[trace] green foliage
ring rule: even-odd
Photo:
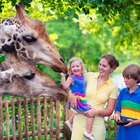
[[[114,138],[115,137],[114,134],[115,134],[114,129],[110,129],[106,131],[106,138]],[[113,128],[116,124],[115,125],[115,120],[113,119],[111,119],[109,123],[109,126]],[[106,123],[105,121],[105,126],[108,127],[107,121]]]
[[[70,41],[66,42],[69,43],[65,45],[64,38],[59,35],[56,44],[60,42],[61,39],[61,44],[63,49],[62,52],[63,56],[63,52],[72,56],[76,54],[75,53],[77,48],[79,53],[78,47],[83,45],[81,40],[85,39],[90,38],[94,38],[95,43],[98,47],[101,52],[97,56],[103,53],[109,52],[111,53],[115,51],[117,57],[118,55],[131,57],[135,56],[139,56],[139,52],[140,45],[139,41],[140,35],[140,2],[137,0],[91,0],[51,0],[24,0],[25,7],[30,17],[38,19],[45,21],[55,20],[55,22],[62,22],[67,26],[66,24],[76,24],[72,21],[79,23],[73,29],[71,28],[67,29],[70,33],[63,32],[63,36],[67,37],[67,35],[73,35],[68,37]],[[2,0],[0,6],[2,10],[0,14],[1,19],[14,15],[14,9],[12,5],[15,5],[19,0],[7,0]],[[57,26],[55,31],[57,36],[57,32],[60,32],[60,30],[64,30],[62,24],[61,28],[57,28],[59,26],[55,25],[51,22],[52,26]],[[85,36],[80,40],[75,37],[76,35],[81,36]],[[73,31],[78,27],[82,33]],[[71,47],[71,51],[67,51],[65,46],[67,45],[70,49]],[[95,55],[96,59],[100,59]],[[82,58],[83,56],[83,49],[82,51]],[[68,60],[66,56],[66,63]],[[61,14],[61,18],[59,18],[60,16]]]
[[[75,56],[80,57],[83,59],[89,71],[93,71],[97,70],[97,65],[101,55],[105,53],[109,53],[113,54],[118,58],[120,62],[130,61],[133,56],[133,60],[138,60],[140,49],[140,45],[139,41],[140,35],[140,2],[135,0],[127,1],[129,0],[118,0],[120,1],[112,0],[78,0],[80,1],[74,0],[70,1],[70,0],[47,0],[31,0],[33,1],[24,0],[25,7],[30,17],[44,21],[48,32],[52,41],[57,46],[65,61],[67,63],[70,58]],[[15,15],[13,5],[19,1],[9,1],[7,4],[7,0],[2,0],[2,13],[0,13],[1,19]],[[50,75],[53,78],[57,79],[58,84],[60,81],[60,75],[54,72],[47,67],[41,65],[36,66],[46,74]]]
[[[39,70],[45,74],[49,75],[51,78],[55,79],[57,83],[60,83],[60,74],[55,72],[50,68],[45,66],[46,65],[41,64],[37,64],[36,66]]]
[[[0,53],[0,63],[6,60],[6,56],[2,53],[1,55]]]
[[[100,45],[98,40],[94,39],[91,35],[84,35],[80,29],[79,28],[79,24],[77,23],[72,22],[74,21],[65,20],[62,18],[59,19],[61,20],[57,20],[49,21],[47,24],[47,29],[50,35],[50,37],[52,33],[54,36],[54,33],[58,35],[56,39],[54,41],[53,38],[54,37],[51,37],[56,46],[57,46],[65,61],[67,64],[71,57],[81,57],[85,63],[85,64],[89,66],[86,68],[94,70],[98,69],[95,66],[98,62],[101,55],[100,49]],[[91,57],[86,57],[89,56]]]

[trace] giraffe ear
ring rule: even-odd
[[[2,50],[8,53],[10,53],[14,51],[14,48],[12,46],[5,44],[2,46]]]

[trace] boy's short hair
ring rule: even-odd
[[[131,64],[129,65],[124,69],[122,74],[124,78],[125,77],[128,78],[132,78],[136,80],[138,84],[140,81],[140,67],[138,65],[134,64]]]

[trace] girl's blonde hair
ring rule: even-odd
[[[129,65],[124,69],[122,74],[124,78],[125,77],[128,78],[132,78],[137,81],[138,84],[140,81],[140,67],[138,65],[134,64],[131,64]]]
[[[81,58],[75,57],[74,57],[70,59],[68,65],[68,74],[71,75],[73,74],[71,70],[71,64],[76,61],[77,61],[81,64],[82,70],[81,72],[83,76],[86,72],[86,70],[85,65]]]

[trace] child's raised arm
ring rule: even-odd
[[[66,80],[66,74],[62,73],[60,73],[61,77],[61,83],[64,89],[66,89],[70,87],[70,86],[73,82],[72,78],[70,77],[69,76]]]

